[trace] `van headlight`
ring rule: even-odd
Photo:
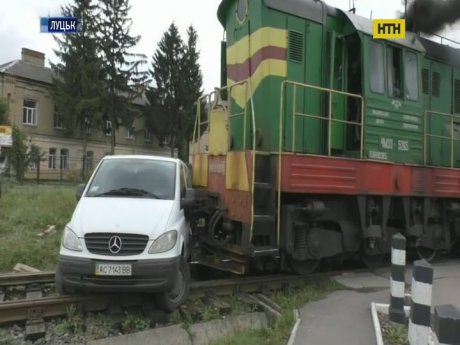
[[[177,240],[177,231],[175,230],[171,230],[158,237],[152,244],[148,252],[150,254],[160,253],[168,251],[173,248],[176,244]]]
[[[81,242],[77,235],[68,227],[66,226],[62,240],[62,245],[67,249],[75,251],[82,251],[82,247]]]

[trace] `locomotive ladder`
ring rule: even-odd
[[[272,159],[270,153],[256,150],[256,136],[257,130],[255,118],[255,111],[252,96],[253,92],[250,79],[248,81],[248,87],[250,96],[252,135],[252,158],[253,162],[252,166],[251,197],[252,197],[251,208],[250,240],[252,244],[251,251],[251,256],[255,257],[262,256],[277,256],[279,252],[277,233],[276,210],[276,172],[275,160]]]
[[[271,155],[261,152],[253,152],[254,167],[253,170],[254,176],[253,180],[252,201],[252,223],[251,236],[253,245],[252,250],[252,256],[275,256],[279,254],[276,232],[276,178],[275,171],[276,173],[275,161]]]

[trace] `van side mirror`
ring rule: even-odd
[[[84,190],[86,186],[86,184],[80,184],[77,186],[76,193],[76,199],[78,202],[81,198]]]
[[[195,205],[196,200],[195,195],[195,190],[192,188],[186,188],[185,191],[184,196],[181,196],[181,208],[190,208],[190,207]]]

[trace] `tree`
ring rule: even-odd
[[[115,131],[121,125],[131,128],[134,118],[134,113],[131,108],[131,104],[133,100],[144,92],[144,87],[147,81],[147,72],[140,69],[146,62],[146,56],[141,54],[134,54],[129,51],[140,41],[140,36],[130,36],[130,29],[133,21],[127,16],[130,9],[129,0],[100,0],[99,5],[99,18],[98,25],[99,29],[98,40],[99,49],[102,51],[103,69],[107,86],[106,91],[106,105],[104,111],[104,115],[105,119],[111,121],[112,126],[111,135],[111,154],[114,154],[116,142]]]
[[[85,180],[86,168],[86,158],[88,134],[87,129],[93,125],[101,123],[101,110],[103,90],[105,89],[102,74],[102,63],[97,51],[95,11],[96,7],[91,0],[75,0],[74,5],[67,5],[61,8],[63,16],[75,16],[80,20],[78,33],[65,35],[54,36],[59,48],[54,52],[61,61],[56,64],[50,63],[55,75],[54,79],[55,87],[55,103],[60,117],[65,128],[66,134],[72,134],[77,127],[81,135],[83,152],[81,178]]]
[[[8,149],[5,153],[5,155],[8,161],[8,165],[9,169],[13,168],[16,178],[18,182],[22,183],[24,179],[25,172],[31,163],[35,163],[39,164],[40,160],[44,155],[39,146],[35,144],[31,144],[29,148],[26,143],[27,137],[17,126],[13,126],[12,131],[12,135],[13,143],[12,147]]]
[[[146,116],[146,123],[152,128],[161,143],[167,138],[171,149],[171,156],[174,156],[174,148],[179,147],[179,158],[188,161],[188,144],[193,130],[194,116],[194,103],[201,94],[202,76],[198,62],[199,56],[196,46],[198,35],[191,25],[187,31],[188,38],[187,43],[182,42],[177,26],[173,22],[164,34],[152,59],[152,67],[150,72],[157,86],[149,88],[147,95],[149,105]]]
[[[200,96],[203,94],[202,87],[203,79],[201,69],[199,63],[199,53],[197,49],[198,34],[192,25],[187,30],[188,39],[186,44],[182,67],[182,73],[184,86],[183,94],[184,106],[183,104],[184,113],[180,123],[181,134],[180,132],[181,144],[179,147],[179,157],[188,162],[189,148],[189,143],[192,138],[194,121],[195,119],[195,104]]]
[[[147,93],[147,98],[150,105],[150,112],[152,128],[161,143],[168,139],[171,150],[171,156],[174,156],[174,150],[177,137],[179,133],[179,121],[182,110],[182,86],[181,64],[183,63],[184,47],[176,24],[172,23],[159,42],[158,47],[152,58],[152,68],[150,72],[156,84],[156,88],[150,88]]]

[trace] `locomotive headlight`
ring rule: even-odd
[[[158,237],[156,240],[154,240],[148,252],[149,254],[162,253],[170,250],[176,245],[177,239],[177,231],[175,230],[171,230]]]
[[[81,242],[77,235],[67,226],[66,227],[63,236],[62,241],[62,245],[67,249],[75,251],[82,251],[82,247]]]

